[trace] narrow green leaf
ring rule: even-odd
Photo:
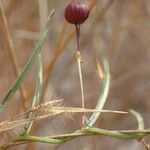
[[[107,60],[105,59],[103,59],[104,71],[104,78],[102,91],[98,101],[97,105],[95,109],[98,110],[102,110],[107,99],[109,91],[110,83],[110,78],[109,65]],[[88,128],[89,128],[93,126],[98,118],[100,116],[101,112],[94,112],[91,116],[87,121],[86,125],[83,127]]]
[[[141,134],[135,133],[130,134],[128,133],[122,133],[118,131],[114,131],[98,128],[89,128],[84,130],[83,129],[83,133],[87,133],[94,134],[95,136],[95,134],[99,135],[103,135],[115,138],[122,139],[142,139],[140,138],[146,135],[146,133],[139,135]]]
[[[43,73],[42,58],[41,53],[39,53],[38,56],[38,60],[37,69],[38,67],[37,71],[38,69],[37,76],[38,74],[37,79],[36,88],[34,96],[31,107],[32,108],[39,104],[40,100],[41,92],[42,92],[43,78]],[[25,134],[29,134],[30,131],[32,127],[33,123],[34,122],[30,122],[27,126],[26,129]],[[33,117],[35,113],[33,112],[31,112],[29,116],[29,118]]]
[[[45,41],[48,35],[49,30],[49,26],[51,19],[51,18],[54,13],[54,9],[50,14],[48,18],[48,20],[43,32],[42,31],[41,37],[35,48],[35,49],[32,54],[32,55],[29,59],[27,63],[20,74],[11,88],[5,97],[0,105],[0,112],[2,112],[10,101],[11,99],[19,88],[22,83],[30,70],[33,64],[36,60],[38,56],[38,55],[41,51],[43,47]]]
[[[134,116],[137,121],[138,125],[138,129],[140,130],[144,130],[144,120],[141,114],[138,112],[134,110],[130,109],[129,112]]]

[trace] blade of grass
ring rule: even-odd
[[[41,38],[37,44],[35,50],[34,50],[32,55],[29,59],[27,63],[18,77],[16,81],[11,88],[3,100],[0,106],[0,112],[2,112],[6,107],[9,102],[19,88],[21,84],[27,75],[31,68],[33,64],[36,60],[38,56],[38,55],[41,51],[41,50],[43,47],[45,41],[48,35],[49,30],[49,26],[51,19],[51,18],[54,13],[54,9],[50,14],[48,18],[48,20],[43,32],[42,31]]]
[[[40,100],[41,92],[42,92],[43,78],[43,73],[42,58],[41,53],[39,53],[38,56],[38,62],[37,66],[38,70],[38,75],[37,79],[36,83],[37,81],[36,86],[36,88],[34,96],[32,103],[31,109],[32,108],[39,104]],[[27,126],[25,130],[25,134],[29,134],[33,124],[33,122],[30,122]],[[29,116],[29,118],[33,117],[35,113],[33,112],[31,112]]]
[[[3,4],[1,0],[0,1],[0,15],[2,19],[3,29],[3,30],[5,34],[5,36],[4,36],[6,41],[6,45],[9,47],[7,49],[10,56],[10,60],[11,59],[14,70],[15,77],[17,77],[19,75],[20,69],[18,65],[15,53],[15,50],[11,35],[9,28],[7,19],[5,13],[3,6]],[[26,101],[26,94],[27,96],[25,88],[22,84],[20,91],[20,93],[22,100],[23,106],[22,104],[24,111],[26,107],[25,103]]]
[[[144,130],[144,120],[141,114],[138,112],[134,110],[130,109],[129,112],[130,114],[134,116],[138,124],[138,130]],[[145,140],[144,141],[143,137],[140,139],[138,139],[138,142],[141,142],[144,146],[146,150],[149,150],[149,146]]]
[[[132,114],[134,116],[138,124],[138,129],[140,130],[144,130],[144,120],[141,114],[138,112],[134,110],[130,109],[129,111],[131,115]]]
[[[98,101],[97,105],[95,109],[98,110],[102,110],[104,106],[104,105],[106,102],[108,96],[110,85],[110,79],[109,66],[108,61],[104,58],[103,58],[104,74],[104,78],[102,91]],[[92,127],[95,123],[99,116],[100,116],[101,112],[94,112],[91,116],[87,121],[86,125],[83,127],[87,128]]]

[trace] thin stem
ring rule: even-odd
[[[79,52],[80,48],[80,40],[79,42],[80,34],[80,25],[78,24],[74,25],[76,26],[76,31],[77,43],[77,49]]]
[[[38,56],[38,65],[37,63],[38,71],[38,75],[36,88],[34,98],[33,99],[31,108],[32,108],[39,104],[40,100],[41,93],[42,89],[43,81],[43,73],[42,58],[41,53],[39,53]],[[25,133],[27,136],[29,134],[33,124],[33,122],[30,122],[27,126]],[[31,118],[36,114],[33,112],[31,113],[30,114],[29,118]]]
[[[80,34],[80,24],[75,24],[76,28],[76,32],[77,42],[77,48],[76,55],[78,67],[80,82],[81,96],[82,109],[83,108],[85,108],[85,100],[84,96],[83,83],[82,71],[81,64],[82,58],[81,60],[80,46],[80,40],[79,42]],[[85,115],[84,113],[82,120],[82,125],[86,124],[85,123]]]
[[[82,101],[82,108],[85,108],[84,99],[83,85],[82,71],[81,68],[81,55],[79,51],[78,50],[76,56],[77,54],[77,60],[79,71],[80,83],[81,87]]]
[[[80,82],[81,96],[82,109],[83,108],[85,108],[85,101],[84,94],[83,81],[82,75],[81,62],[82,61],[81,57],[81,53],[78,51],[76,51],[76,56],[78,67]],[[83,115],[82,125],[84,125],[85,121],[85,115]]]
[[[150,150],[150,145],[148,145],[148,144],[143,138],[140,140],[139,141],[144,145],[145,149],[146,150]]]
[[[44,137],[39,137],[27,135],[28,136],[22,136],[18,137],[15,141],[6,145],[1,146],[0,148],[2,149],[11,147],[17,145],[23,144],[27,142],[38,142],[52,144],[57,144],[65,142],[72,140],[81,136],[87,136],[98,135],[102,135],[114,138],[127,140],[128,139],[136,139],[138,140],[144,137],[149,135],[149,131],[144,133],[143,131],[133,132],[127,132],[131,130],[126,130],[122,132],[121,130],[117,131],[103,129],[97,128],[91,128],[87,129],[79,130],[73,133],[69,134],[60,135]],[[148,147],[149,149],[149,144]]]

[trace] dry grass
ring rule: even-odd
[[[73,107],[67,107],[61,106],[63,101],[64,100],[52,100],[45,103],[39,105],[30,109],[24,113],[17,116],[11,121],[5,121],[0,123],[0,133],[6,132],[10,130],[14,129],[20,126],[22,126],[32,121],[39,121],[46,118],[54,116],[59,115],[66,113],[89,113],[94,112],[111,113],[121,114],[125,115],[129,113],[127,112],[121,111],[105,110],[101,110],[101,111],[93,109],[88,109]],[[29,114],[29,113],[33,112],[36,113],[36,117],[34,117],[27,119],[17,119],[19,118]]]

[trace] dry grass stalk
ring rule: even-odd
[[[60,103],[64,100],[52,100],[54,101],[49,101],[39,105],[30,109],[24,113],[20,115],[17,116],[17,118],[21,116],[25,115],[31,112],[39,112],[47,107],[51,107],[50,108],[58,103]]]
[[[66,113],[86,113],[95,112],[99,112],[99,110],[91,109],[78,108],[72,107],[67,107],[55,106],[62,102],[62,100],[53,100],[55,101],[50,101],[40,105],[36,107],[29,110],[23,114],[20,115],[24,115],[30,112],[36,112],[38,116],[27,119],[20,119],[13,121],[5,121],[0,123],[0,133],[3,132],[5,132],[9,130],[14,129],[17,127],[22,126],[32,121],[38,121],[49,117]],[[101,110],[101,112],[108,113],[126,114],[128,114],[128,112],[120,111],[105,110]]]

